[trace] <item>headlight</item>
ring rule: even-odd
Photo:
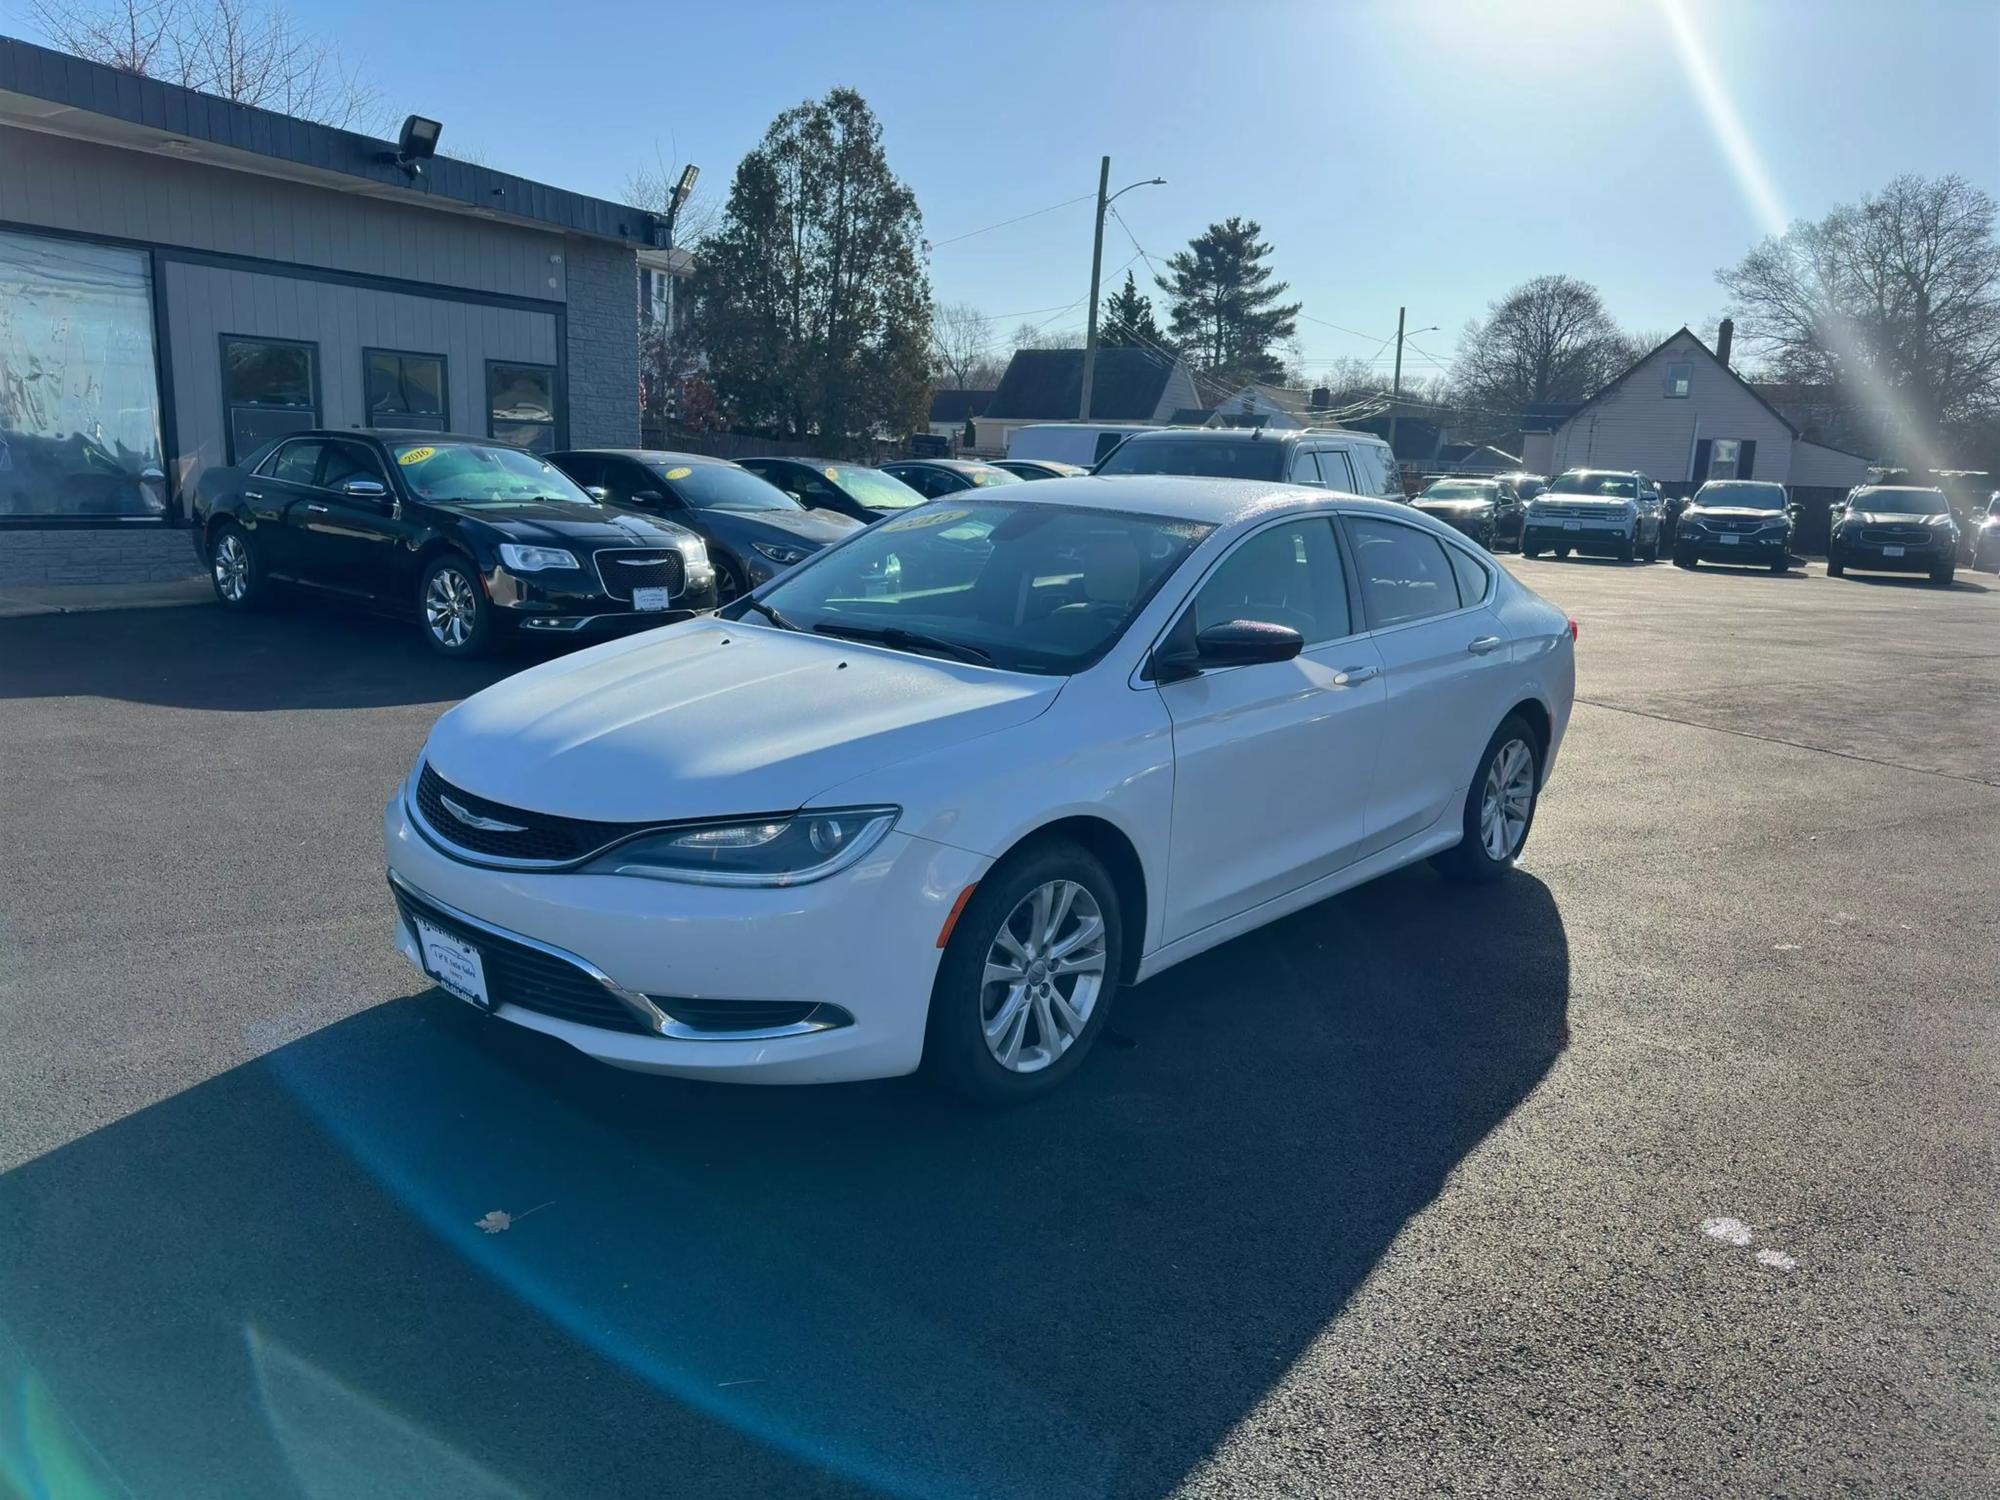
[[[809,555],[809,549],[773,543],[752,542],[754,550],[769,560],[781,566],[790,566],[799,562]]]
[[[674,544],[682,554],[684,565],[691,569],[707,566],[709,560],[704,541],[698,537],[691,534],[685,538],[678,540]]]
[[[574,569],[578,567],[576,559],[570,551],[564,549],[513,543],[501,543],[499,549],[501,560],[509,570],[518,573],[527,573],[556,568]]]
[[[714,885],[747,886],[791,886],[823,879],[856,863],[886,835],[901,810],[893,806],[804,811],[790,816],[684,826],[638,837],[609,851],[582,868],[585,873],[614,874]]]

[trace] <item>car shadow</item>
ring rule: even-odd
[[[1856,572],[1851,569],[1842,575],[1842,581],[1889,588],[1914,588],[1929,592],[1960,592],[1985,594],[1994,591],[1993,586],[1968,577],[1960,570],[1951,584],[1942,586],[1934,583],[1925,574],[1868,573]]]
[[[457,700],[540,660],[575,648],[571,642],[510,641],[491,657],[475,660],[446,659],[426,647],[416,625],[303,598],[293,605],[234,615],[217,606],[79,612],[0,619],[0,698],[94,696],[198,710],[245,711],[389,706]]]
[[[1104,1046],[1064,1092],[1036,1106],[989,1115],[942,1104],[912,1081],[804,1090],[733,1089],[623,1074],[429,991],[376,1005],[0,1175],[0,1377],[13,1395],[0,1439],[16,1470],[102,1475],[103,1492],[269,1497],[338,1495],[1160,1495],[1198,1466],[1340,1312],[1403,1226],[1546,1075],[1567,1042],[1569,947],[1555,900],[1531,875],[1464,891],[1419,868],[1386,878],[1191,961],[1125,997]]]

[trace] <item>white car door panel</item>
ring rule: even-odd
[[[1356,635],[1333,530],[1326,515],[1295,518],[1253,534],[1219,563],[1194,598],[1195,629],[1233,619],[1258,619],[1289,626],[1312,644],[1293,660],[1214,670],[1157,688],[1173,722],[1175,777],[1163,937],[1171,942],[1340,869],[1358,857],[1367,833],[1367,791],[1374,778],[1385,691],[1381,660],[1365,636]]]

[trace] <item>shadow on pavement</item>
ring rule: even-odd
[[[413,624],[303,599],[296,604],[239,616],[215,607],[103,611],[0,619],[0,699],[91,696],[197,710],[248,711],[376,707],[457,700],[566,648],[538,642],[516,643],[487,659],[468,661],[441,658],[427,647]]]
[[[1562,920],[1546,887],[1528,875],[1465,892],[1420,869],[1400,873],[1201,957],[1124,998],[1115,1036],[1062,1096],[1007,1115],[963,1114],[908,1082],[800,1091],[727,1089],[620,1074],[431,992],[382,1003],[0,1176],[1,1481],[68,1465],[114,1494],[377,1496],[1159,1495],[1201,1462],[1342,1308],[1404,1224],[1547,1073],[1565,1044],[1570,960]],[[494,1209],[515,1216],[503,1232],[476,1227]]]
[[[1992,586],[1968,577],[1962,568],[1950,585],[1935,584],[1924,574],[1861,573],[1850,570],[1839,581],[1891,588],[1916,588],[1931,592],[1989,593],[1993,591]]]

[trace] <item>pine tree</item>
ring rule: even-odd
[[[1172,347],[1155,319],[1152,301],[1138,290],[1133,275],[1128,271],[1123,287],[1107,300],[1100,326],[1100,344],[1105,347],[1145,347],[1160,352],[1172,353]]]
[[[1197,369],[1223,384],[1281,380],[1284,365],[1272,348],[1294,335],[1300,304],[1279,302],[1289,283],[1272,281],[1272,270],[1265,262],[1273,247],[1260,239],[1260,224],[1235,217],[1211,226],[1167,262],[1168,273],[1157,281],[1169,299],[1172,336]]]

